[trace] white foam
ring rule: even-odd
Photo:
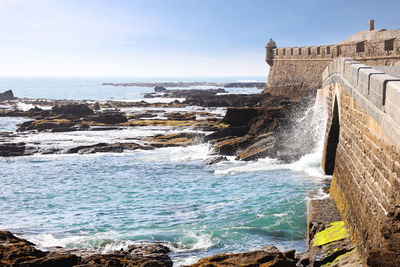
[[[189,256],[191,257],[186,257],[182,259],[178,259],[177,261],[174,261],[174,265],[177,266],[189,266],[198,262],[199,258],[200,257],[193,256]]]
[[[35,105],[29,104],[27,104],[22,102],[18,102],[17,105],[17,109],[24,111],[27,111],[35,107],[33,106]]]
[[[151,150],[141,151],[132,155],[137,160],[147,162],[185,162],[197,160],[203,160],[207,158],[209,149],[208,144],[198,144],[200,145],[195,145],[184,147],[173,147],[159,148],[155,150]]]

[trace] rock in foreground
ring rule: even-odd
[[[33,243],[15,236],[11,233],[7,231],[0,231],[0,266],[52,266],[62,266],[66,267],[79,266],[96,266],[100,267],[105,266],[124,266],[128,267],[139,266],[148,266],[171,267],[173,262],[168,255],[169,249],[161,244],[149,242],[131,245],[127,251],[117,251],[106,254],[95,254],[84,257],[79,256],[65,252],[44,252],[35,248]]]
[[[293,250],[281,253],[276,247],[267,246],[259,250],[249,252],[228,254],[224,253],[219,254],[206,258],[200,259],[198,263],[191,265],[191,267],[223,267],[229,266],[264,267],[296,267],[295,251]]]

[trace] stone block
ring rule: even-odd
[[[344,75],[345,71],[345,62],[350,61],[355,61],[351,58],[343,57],[344,58],[339,58],[338,61],[337,70],[338,74],[340,74]]]
[[[391,81],[387,83],[386,92],[385,111],[394,121],[400,125],[400,81]]]
[[[396,78],[392,76],[385,74],[372,74],[370,77],[370,83],[368,99],[377,107],[382,110],[384,110],[385,99],[386,95],[386,84],[390,81],[394,80],[393,81],[397,80],[400,81],[400,78]]]
[[[329,68],[329,64],[328,67],[325,68],[322,74],[322,78],[324,82],[332,73],[330,73]]]
[[[366,68],[362,68],[360,69],[359,70],[358,79],[358,83],[356,88],[362,95],[367,96],[368,96],[370,84],[370,76],[373,74],[384,74],[384,73],[375,69],[371,68],[370,69]]]
[[[345,64],[344,73],[343,77],[350,83],[351,71],[351,66],[355,64],[357,65],[362,64],[358,62],[353,60],[354,61],[346,61]]]
[[[350,65],[350,77],[349,81],[353,88],[356,88],[358,83],[359,73],[360,69],[370,68],[372,68],[363,64],[359,63],[360,64],[354,64]]]

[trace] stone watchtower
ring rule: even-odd
[[[273,49],[277,48],[276,44],[271,38],[266,45],[266,61],[271,67],[273,64],[273,59],[274,55],[273,53]]]

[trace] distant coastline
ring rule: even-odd
[[[263,89],[267,83],[263,82],[244,81],[242,82],[185,82],[137,82],[119,83],[105,82],[101,85],[109,86],[113,86],[136,87],[153,87],[157,86],[168,87],[182,87],[203,86],[210,86],[230,88],[240,88],[247,87]]]

